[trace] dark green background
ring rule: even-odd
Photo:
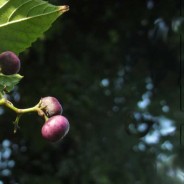
[[[180,1],[170,0],[153,0],[153,8],[147,8],[148,1],[139,1],[135,0],[129,1],[112,0],[100,1],[95,0],[67,1],[48,1],[56,5],[66,4],[70,5],[70,11],[66,13],[57,20],[49,31],[30,48],[20,55],[22,62],[22,67],[20,73],[24,78],[13,93],[11,93],[11,99],[17,107],[24,108],[35,105],[42,96],[55,96],[62,103],[64,110],[63,115],[67,117],[71,126],[68,135],[58,144],[50,144],[42,138],[40,131],[44,121],[35,114],[29,114],[22,117],[17,134],[13,134],[13,126],[11,122],[15,119],[15,114],[7,109],[0,117],[0,137],[2,144],[5,139],[11,141],[10,145],[5,148],[1,145],[0,149],[2,154],[7,149],[11,149],[11,155],[6,159],[1,159],[0,164],[13,159],[16,165],[9,169],[10,173],[6,177],[3,171],[9,166],[0,167],[0,178],[4,183],[33,184],[144,184],[153,184],[157,183],[164,184],[179,184],[184,182],[183,142],[180,142],[184,113],[182,107],[184,97],[182,93],[183,79],[183,60],[182,35],[172,29],[171,25],[173,20],[181,15],[183,8]],[[169,126],[176,129],[164,135],[164,128],[159,120],[162,116],[174,122]],[[150,104],[145,108],[140,108],[137,104],[144,98],[143,94],[147,94]],[[157,132],[158,142],[146,142],[144,138]],[[159,27],[161,23],[153,24],[159,17],[168,29],[168,33]],[[16,95],[20,95],[20,100],[14,101]],[[140,125],[148,128],[140,130]]]

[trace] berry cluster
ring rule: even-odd
[[[63,116],[61,115],[63,111],[63,109],[61,105],[57,99],[49,96],[50,97],[45,97],[41,99],[40,108],[41,106],[41,108],[48,118],[48,119],[43,126],[41,131],[42,135],[46,140],[54,142],[59,140],[61,139],[68,133],[69,129],[69,123],[67,119]]]
[[[16,132],[21,115],[25,113],[32,112],[37,112],[39,116],[43,117],[45,121],[44,125],[42,127],[41,131],[42,137],[49,141],[54,142],[56,142],[60,140],[68,133],[69,129],[70,126],[68,121],[67,118],[62,115],[63,109],[59,101],[54,97],[49,96],[47,97],[41,98],[40,102],[36,105],[34,107],[23,109],[19,109],[14,106],[11,102],[4,97],[5,90],[4,90],[0,92],[0,105],[4,105],[9,108],[16,112],[17,114],[16,120],[14,122],[15,127],[14,131]],[[21,65],[21,63],[19,57],[14,53],[10,51],[7,51],[0,54],[0,74],[4,76],[8,76],[15,75],[19,72]]]

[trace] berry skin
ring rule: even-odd
[[[49,97],[45,97],[41,99],[41,107],[44,107],[43,110],[49,118],[50,117],[51,117],[55,115],[60,115],[63,111],[63,109],[59,101],[54,97],[48,96]]]
[[[20,69],[21,65],[20,60],[16,54],[10,51],[6,51],[0,54],[0,72],[1,72],[5,75],[12,75],[18,73]]]
[[[55,115],[57,116],[54,116],[48,119],[42,127],[41,132],[43,138],[51,142],[56,142],[60,140],[68,133],[69,129],[70,126],[68,121],[64,116],[60,115]]]

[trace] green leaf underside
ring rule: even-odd
[[[3,75],[1,72],[0,74],[0,93],[2,93],[4,91],[9,92],[13,90],[14,86],[18,84],[19,82],[19,81],[24,77],[18,74],[10,75]]]
[[[55,6],[44,1],[40,0],[0,0],[0,52],[9,50],[14,52],[17,54],[23,51],[27,48],[31,46],[31,43],[35,41],[39,37],[47,30],[48,30],[52,23],[63,13],[68,10],[68,6]]]

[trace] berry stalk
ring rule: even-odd
[[[45,114],[42,109],[44,108],[42,107],[40,107],[40,102],[36,105],[32,107],[28,108],[21,109],[16,107],[8,100],[6,98],[2,97],[0,100],[0,105],[3,105],[14,111],[15,113],[19,114],[23,114],[32,112],[36,112],[41,116],[43,116],[46,121],[48,119],[46,115]]]

